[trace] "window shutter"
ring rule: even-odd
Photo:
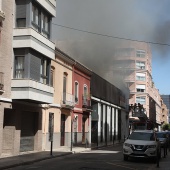
[[[17,0],[16,3],[16,18],[26,18],[26,2],[25,4],[26,1],[21,0]]]

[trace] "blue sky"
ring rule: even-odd
[[[65,42],[59,47],[74,58],[90,67],[97,68],[100,72],[100,68],[103,64],[102,72],[107,71],[107,64],[109,64],[111,54],[114,48],[115,44],[122,43],[118,40],[104,36],[89,34],[87,32],[91,32],[104,35],[147,42],[151,42],[152,55],[152,74],[155,85],[159,90],[161,94],[170,94],[170,81],[167,76],[170,72],[170,26],[170,13],[169,15],[170,0],[57,0],[57,10],[56,17],[53,22],[53,30],[54,38],[59,42]],[[86,32],[82,32],[77,30],[85,30]],[[152,44],[152,42],[157,44],[158,45]],[[166,45],[160,45],[162,44],[168,44]]]

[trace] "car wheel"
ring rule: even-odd
[[[127,161],[128,160],[128,156],[126,155],[124,155],[124,161]]]

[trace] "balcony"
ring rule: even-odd
[[[13,79],[12,82],[12,99],[20,100],[25,101],[31,101],[35,103],[44,104],[48,104],[53,103],[53,100],[54,88],[50,86],[30,79]]]
[[[3,93],[4,91],[4,73],[0,72],[0,93]]]
[[[47,38],[42,35],[34,30],[35,29],[29,28],[15,28],[13,32],[13,48],[31,48],[46,56],[48,56],[48,58],[53,59],[55,58],[55,44]]]
[[[68,109],[73,109],[75,105],[74,97],[75,96],[69,93],[65,92],[62,94],[61,108]]]
[[[91,112],[92,110],[91,103],[90,96],[88,93],[87,95],[83,95],[82,98],[82,110],[87,112]]]

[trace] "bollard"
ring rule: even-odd
[[[86,143],[85,148],[87,148],[87,137],[86,139]]]
[[[157,151],[157,158],[156,159],[157,167],[159,167],[159,161],[160,157],[159,159],[159,153],[158,152],[160,151]]]

